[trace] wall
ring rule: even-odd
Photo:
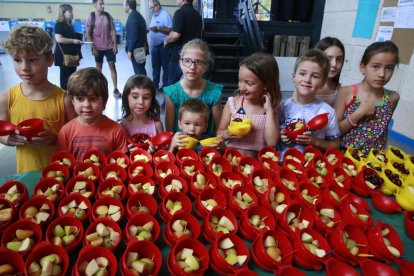
[[[366,47],[374,42],[379,23],[382,7],[384,0],[380,1],[379,7],[377,15],[377,19],[371,39],[353,38],[352,33],[358,4],[358,0],[326,0],[321,34],[321,38],[327,36],[334,36],[340,39],[344,43],[346,50],[346,61],[341,76],[341,85],[353,84],[362,80],[362,76],[359,71],[359,63]],[[393,117],[394,121],[393,130],[409,138],[414,139],[414,124],[413,115],[414,93],[412,93],[412,87],[414,87],[414,54],[409,65],[400,64],[393,76],[391,80],[386,87],[390,89],[399,91],[401,98]]]

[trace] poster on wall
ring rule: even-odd
[[[370,39],[372,36],[379,4],[379,0],[359,0],[358,3],[357,13],[354,25],[352,36],[354,37],[365,38]]]

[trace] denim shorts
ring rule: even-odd
[[[103,63],[103,59],[105,55],[107,62],[116,62],[116,56],[113,51],[113,49],[109,49],[107,50],[97,50],[98,52],[98,56],[95,56],[95,61],[99,63]]]

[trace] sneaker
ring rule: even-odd
[[[120,93],[118,89],[115,89],[113,92],[114,97],[118,99],[120,99],[122,96],[122,94]]]

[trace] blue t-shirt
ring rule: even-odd
[[[281,102],[281,108],[280,129],[283,130],[286,126],[292,122],[301,121],[305,123],[309,122],[313,118],[318,115],[324,113],[329,113],[328,118],[328,123],[325,127],[320,130],[312,131],[312,135],[317,138],[324,139],[332,140],[338,138],[341,134],[339,129],[338,122],[334,109],[323,101],[317,99],[313,102],[308,104],[299,104],[294,102],[292,97]],[[294,143],[289,144],[279,143],[279,151],[282,161],[284,153],[290,148],[295,147],[303,152],[306,145],[301,145]]]
[[[160,28],[172,28],[172,17],[169,13],[162,9],[158,13],[154,13],[152,16],[149,26],[150,29],[156,26]],[[148,35],[148,39],[151,46],[152,47],[158,46],[163,43],[167,36],[167,35],[161,32],[157,32],[149,31]]]

